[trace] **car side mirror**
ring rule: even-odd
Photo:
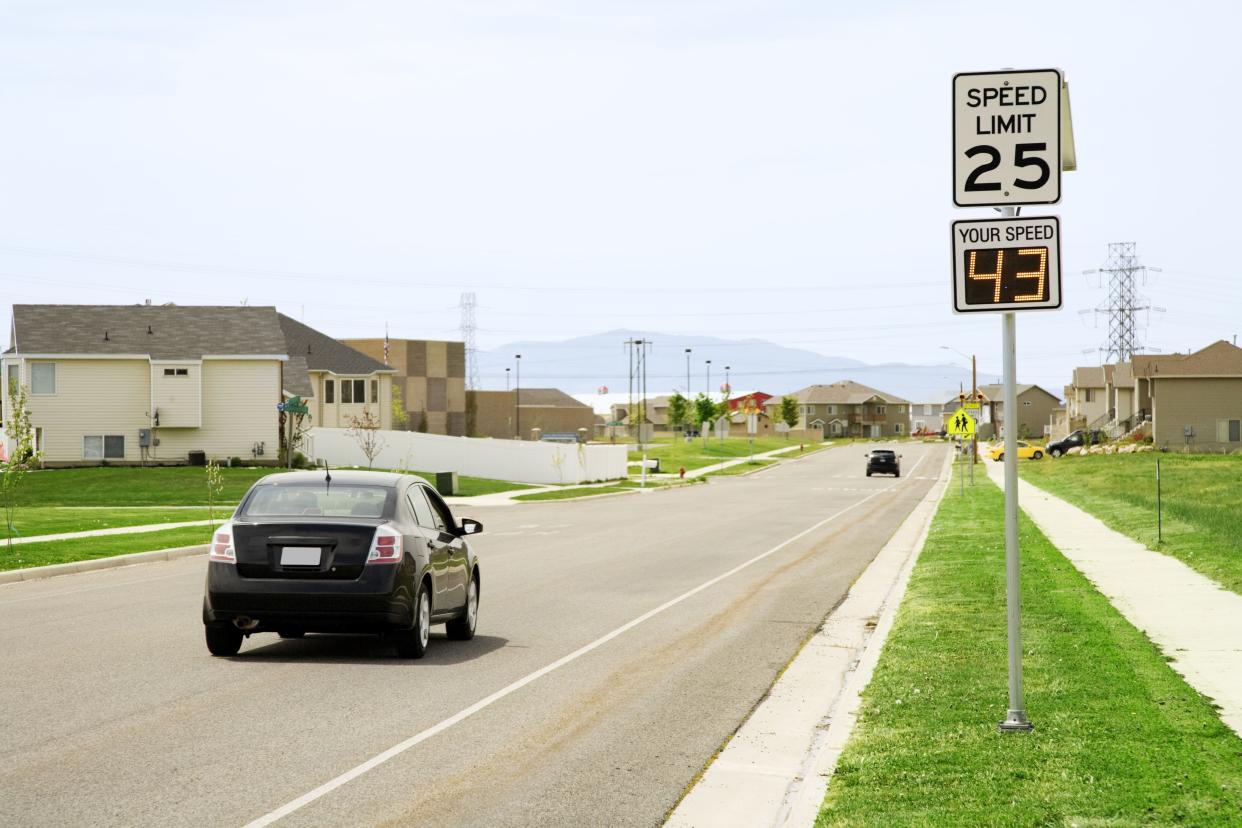
[[[460,531],[460,535],[477,534],[483,532],[483,525],[479,521],[468,518],[463,518],[459,521]]]

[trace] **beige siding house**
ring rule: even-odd
[[[21,305],[13,306],[10,347],[0,358],[6,386],[24,385],[38,444],[47,466],[188,462],[191,452],[201,452],[209,459],[226,460],[233,457],[275,464],[281,448],[283,419],[276,406],[294,394],[306,398],[311,410],[308,425],[348,425],[349,417],[373,410],[384,429],[391,425],[390,388],[391,369],[294,320],[278,315],[273,307]],[[2,406],[5,417],[12,400],[4,392]]]
[[[356,418],[369,414],[378,420],[382,429],[392,429],[391,393],[394,369],[290,317],[280,314],[279,323],[289,356],[285,370],[284,387],[287,396],[298,395],[306,400],[310,409],[310,426],[348,428]]]
[[[274,308],[234,307],[19,305],[13,307],[10,346],[0,359],[7,387],[20,382],[28,391],[28,407],[46,465],[185,463],[191,450],[216,458],[241,457],[275,462],[279,442],[276,405],[281,399],[281,375],[286,356]],[[9,393],[2,394],[4,417],[11,404]]]
[[[1128,366],[1134,382],[1132,396],[1137,415],[1150,418],[1151,437],[1157,446],[1190,451],[1242,451],[1242,349],[1222,340],[1191,354],[1152,355],[1134,356]]]
[[[791,394],[799,404],[800,420],[794,431],[811,438],[826,437],[857,437],[861,438],[902,437],[910,434],[911,403],[904,399],[849,380],[825,385],[812,385]],[[764,407],[769,419],[774,422],[779,420],[780,397],[772,397]]]

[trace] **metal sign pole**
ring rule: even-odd
[[[1022,732],[1034,729],[1025,712],[1022,676],[1020,568],[1020,554],[1018,520],[1018,474],[1016,365],[1016,314],[1011,311],[1003,313],[1004,427],[1005,537],[1006,559],[1009,690],[1009,707],[1005,720],[998,725],[1001,732]],[[1016,208],[1001,208],[1009,216],[1016,212]]]

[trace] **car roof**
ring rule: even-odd
[[[356,470],[327,470],[333,483],[340,484],[366,485],[392,488],[397,486],[401,481],[411,479],[410,475],[403,475],[391,472],[383,472]],[[301,471],[278,473],[266,476],[257,481],[255,485],[305,485],[322,483],[325,479],[325,469],[310,471]]]

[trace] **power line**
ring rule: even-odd
[[[1153,308],[1136,290],[1136,279],[1141,276],[1145,285],[1148,268],[1139,264],[1135,242],[1109,243],[1109,256],[1105,266],[1099,269],[1100,274],[1109,274],[1109,296],[1107,304],[1094,309],[1096,316],[1107,315],[1109,329],[1107,343],[1101,350],[1105,364],[1127,362],[1143,349],[1138,336],[1137,313]]]

